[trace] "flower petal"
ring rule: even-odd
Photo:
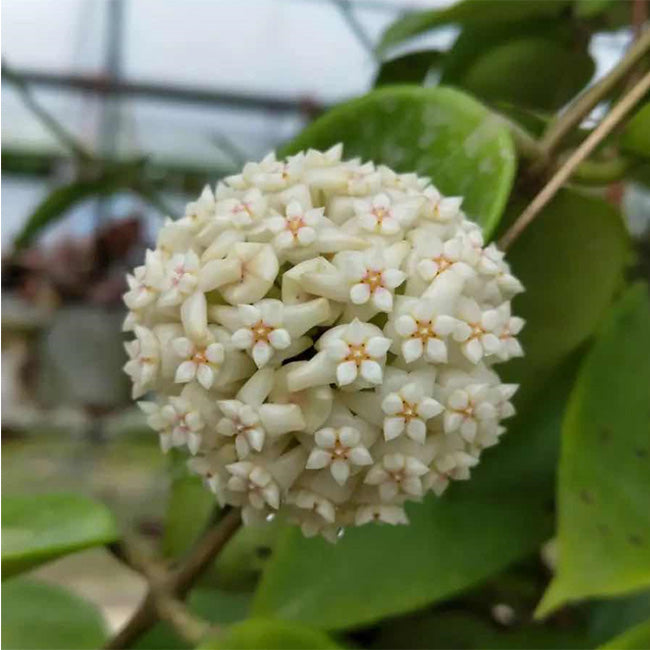
[[[272,347],[278,350],[283,350],[290,346],[291,340],[289,333],[286,329],[280,328],[281,329],[276,329],[271,332],[268,337],[270,343]]]
[[[387,441],[392,440],[398,437],[403,433],[405,426],[405,419],[401,417],[390,417],[384,419],[384,425],[383,429],[384,433],[384,436]]]
[[[357,364],[353,361],[346,361],[337,365],[336,372],[337,383],[342,386],[344,385],[348,385],[355,381],[357,377]]]
[[[195,378],[197,369],[196,364],[192,361],[183,361],[178,367],[175,374],[175,383],[186,383],[193,380]]]
[[[252,356],[258,368],[264,367],[270,360],[273,355],[273,348],[267,343],[263,341],[259,341],[252,347]]]
[[[369,299],[371,295],[369,285],[365,283],[359,283],[352,286],[350,290],[350,300],[355,304],[365,304]]]
[[[373,384],[381,384],[383,377],[383,372],[381,366],[376,361],[368,360],[363,360],[360,367],[362,377]]]

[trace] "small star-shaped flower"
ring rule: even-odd
[[[232,338],[233,345],[239,349],[248,351],[258,367],[262,368],[270,361],[276,351],[288,348],[291,343],[291,338],[288,331],[283,327],[283,303],[278,300],[269,299],[260,302],[256,305],[239,305],[239,315],[244,326],[233,333]]]
[[[350,466],[363,466],[372,464],[372,458],[365,446],[361,445],[361,437],[359,431],[349,426],[344,426],[339,428],[327,427],[316,432],[314,437],[317,447],[313,449],[307,460],[306,469],[321,469],[329,466],[333,479],[341,485],[345,484],[350,474]]]

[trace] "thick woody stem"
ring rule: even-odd
[[[153,568],[150,562],[144,564],[127,551],[127,556],[130,562],[142,569],[148,579],[149,591],[146,597],[123,629],[107,642],[104,649],[118,649],[127,648],[161,619],[167,620],[188,640],[192,639],[194,643],[206,633],[208,629],[203,622],[195,617],[182,605],[182,601],[196,581],[217,556],[241,525],[241,516],[239,510],[231,510],[213,527],[208,529],[190,552],[187,558],[176,571],[168,572],[157,566]]]

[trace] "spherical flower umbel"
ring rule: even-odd
[[[278,514],[299,525],[306,536],[320,535],[335,542],[345,527],[377,522],[390,525],[409,524],[404,505],[432,493],[440,497],[451,481],[469,479],[484,450],[498,443],[505,430],[502,421],[515,413],[511,400],[518,386],[501,382],[493,366],[524,353],[517,337],[525,323],[511,310],[511,299],[524,289],[494,244],[485,245],[480,228],[464,216],[461,197],[446,197],[426,178],[357,159],[342,161],[343,147],[338,145],[324,152],[309,150],[279,161],[273,153],[203,192],[178,221],[167,220],[143,263],[129,275],[124,301],[129,311],[123,328],[135,335],[126,345],[129,359],[125,366],[139,404],[165,452],[174,447],[187,450],[189,468],[201,476],[220,503],[240,507],[245,524],[263,523]]]

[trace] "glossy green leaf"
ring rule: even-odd
[[[103,504],[77,494],[40,494],[29,496],[8,496],[2,498],[2,574],[4,579],[60,556],[91,547],[103,545],[118,540],[118,532],[112,514]]]
[[[290,529],[281,540],[264,574],[253,604],[253,614],[295,620],[329,629],[340,629],[372,623],[386,616],[410,611],[449,597],[497,572],[515,560],[531,552],[552,534],[552,515],[550,510],[563,406],[573,379],[572,367],[563,368],[533,408],[513,421],[502,443],[488,452],[469,482],[453,485],[441,498],[429,497],[421,504],[411,504],[407,509],[411,522],[409,526],[368,526],[350,529],[335,546],[321,539],[305,539],[298,529]]]
[[[569,0],[526,0],[526,2],[514,2],[510,0],[465,0],[443,9],[408,13],[388,27],[382,37],[378,49],[381,52],[419,34],[441,26],[450,24],[475,25],[490,25],[496,23],[514,23],[533,18],[557,17],[570,6]]]
[[[586,48],[579,48],[574,45],[566,45],[549,38],[524,36],[502,42],[490,49],[480,51],[475,59],[462,74],[454,79],[443,75],[444,82],[457,85],[489,102],[504,101],[527,107],[545,110],[551,110],[559,108],[575,95],[588,83],[594,72],[595,65]],[[563,70],[562,74],[558,76],[558,70]]]
[[[650,510],[647,503],[650,490],[650,446],[648,423],[650,419],[650,304],[645,286],[639,285],[628,291],[610,315],[592,351],[584,364],[572,395],[563,426],[563,439],[558,488],[559,516],[558,528],[559,560],[556,574],[538,609],[538,615],[545,615],[565,602],[589,597],[617,595],[650,586]]]
[[[388,165],[399,171],[418,173],[430,177],[444,194],[464,196],[463,208],[471,218],[481,224],[488,235],[495,229],[510,192],[515,170],[515,157],[513,145],[506,127],[482,105],[464,93],[448,88],[422,88],[410,86],[394,86],[380,89],[336,107],[307,127],[282,153],[293,153],[311,147],[324,149],[343,141],[345,157],[360,156],[367,160]]]
[[[29,579],[20,578],[3,583],[2,594],[2,639],[3,647],[13,650],[44,650],[95,649],[101,647],[106,639],[106,631],[103,619],[95,607],[86,601],[57,586]]]
[[[250,599],[250,594],[229,592],[212,588],[195,588],[190,593],[187,603],[191,612],[197,616],[214,624],[225,625],[243,620],[248,614]],[[133,647],[140,650],[188,650],[191,646],[177,635],[168,623],[160,622],[136,641]]]
[[[646,158],[650,158],[650,102],[647,102],[630,120],[623,131],[620,144],[622,149],[626,152],[635,156]]]
[[[427,50],[412,52],[395,58],[382,63],[374,82],[375,87],[392,84],[402,84],[406,83],[421,84],[424,82],[430,72],[438,67],[444,58],[443,52],[436,50]]]
[[[548,376],[553,369],[591,336],[621,285],[628,252],[627,238],[620,215],[611,205],[600,199],[565,190],[557,195],[514,244],[507,257],[515,273],[527,291],[514,299],[513,311],[527,320],[520,337],[527,356],[509,363],[504,374],[508,379],[523,384],[519,402]]]
[[[212,637],[198,647],[204,650],[333,650],[341,647],[319,630],[294,623],[288,623],[283,621],[266,619],[250,619],[240,623],[230,626],[223,635]]]
[[[650,646],[650,619],[642,623],[635,626],[609,642],[601,646],[601,650],[647,650]]]

